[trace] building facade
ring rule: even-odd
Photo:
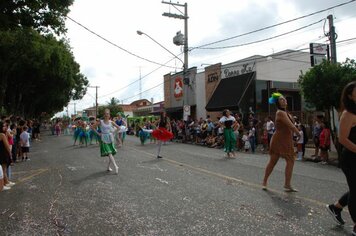
[[[165,106],[167,113],[177,118],[181,118],[183,114],[183,106],[188,103],[191,108],[191,115],[195,118],[205,117],[209,115],[213,118],[221,116],[221,112],[225,109],[230,109],[231,111],[243,114],[252,113],[270,113],[275,111],[275,107],[268,104],[268,98],[272,92],[278,91],[284,94],[287,100],[290,111],[301,111],[303,106],[298,81],[301,71],[307,71],[310,67],[310,53],[291,50],[284,51],[266,56],[257,55],[223,65],[219,63],[205,67],[203,72],[196,73],[196,68],[194,68],[195,73],[190,73],[190,80],[191,84],[187,85],[183,84],[183,75],[179,73],[173,75],[169,74],[164,76],[164,90]],[[186,98],[183,93],[188,93]]]

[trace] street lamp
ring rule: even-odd
[[[151,39],[154,42],[164,49],[180,61],[182,62],[184,68],[184,64],[185,65],[183,61],[169,50],[157,41],[147,34],[139,30],[137,30],[137,34],[140,35],[144,35]]]

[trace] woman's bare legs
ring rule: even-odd
[[[265,175],[263,180],[263,184],[262,184],[264,188],[268,185],[267,184],[268,179],[272,172],[279,159],[279,156],[277,155],[270,155],[270,159],[269,162],[266,167],[265,171]]]
[[[287,188],[291,188],[291,180],[293,172],[294,162],[295,162],[294,158],[286,158],[285,176],[285,186],[283,187]]]

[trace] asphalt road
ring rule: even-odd
[[[285,162],[281,159],[271,176],[269,184],[269,191],[263,191],[260,185],[268,159],[268,155],[239,153],[236,159],[225,159],[221,150],[186,144],[169,143],[161,147],[163,159],[156,159],[156,147],[153,143],[141,146],[138,138],[129,136],[123,146],[115,157],[120,167],[118,175],[106,172],[107,159],[100,157],[98,145],[83,147],[73,146],[72,138],[68,136],[57,137],[48,135],[40,142],[34,142],[30,155],[31,161],[16,164],[13,168],[13,177],[16,184],[11,190],[0,192],[0,235],[234,235],[350,235],[352,222],[346,209],[342,214],[347,223],[344,227],[338,227],[326,211],[325,205],[336,200],[347,188],[345,178],[340,169],[332,166],[309,162],[297,162],[294,169],[293,184],[299,191],[298,193],[283,193]]]

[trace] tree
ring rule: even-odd
[[[88,84],[87,78],[81,74],[79,64],[75,62],[74,57],[67,42],[63,40],[57,40],[54,36],[50,35],[44,36],[33,30],[27,29],[18,29],[11,31],[0,31],[0,107],[2,106],[11,114],[16,114],[30,116],[38,116],[44,112],[53,114],[61,110],[71,99],[75,100],[83,97],[86,91]]]
[[[114,97],[112,97],[108,103],[108,105],[112,106],[116,106],[119,102],[119,99],[117,99]]]
[[[112,97],[108,103],[107,101],[107,105],[103,106],[100,106],[98,109],[99,117],[103,117],[104,115],[104,110],[109,108],[111,117],[113,117],[117,116],[117,113],[122,112],[123,112],[123,110],[121,106],[119,104],[118,106],[119,100],[113,97]]]
[[[52,32],[58,35],[62,34],[66,32],[65,23],[65,18],[69,12],[69,7],[73,4],[73,0],[5,0],[0,1],[0,30],[4,30],[4,31],[17,29],[22,28],[31,28],[39,32],[46,34]]]
[[[354,59],[348,59],[343,63],[333,64],[327,61],[323,61],[320,65],[316,65],[304,74],[300,75],[299,82],[305,101],[315,106],[317,110],[326,111],[327,117],[330,122],[332,119],[332,136],[339,154],[340,154],[340,149],[338,143],[337,132],[335,122],[334,112],[332,112],[332,117],[330,117],[330,111],[332,111],[334,107],[339,110],[340,106],[340,99],[342,91],[346,84],[356,79],[356,63]]]
[[[320,65],[316,65],[304,74],[301,75],[298,82],[300,84],[305,101],[315,106],[317,110],[321,110],[326,111],[332,109],[332,107],[339,109],[340,105],[340,99],[342,90],[346,84],[356,79],[356,64],[355,60],[348,59],[343,63],[333,64],[327,61],[323,61]]]

